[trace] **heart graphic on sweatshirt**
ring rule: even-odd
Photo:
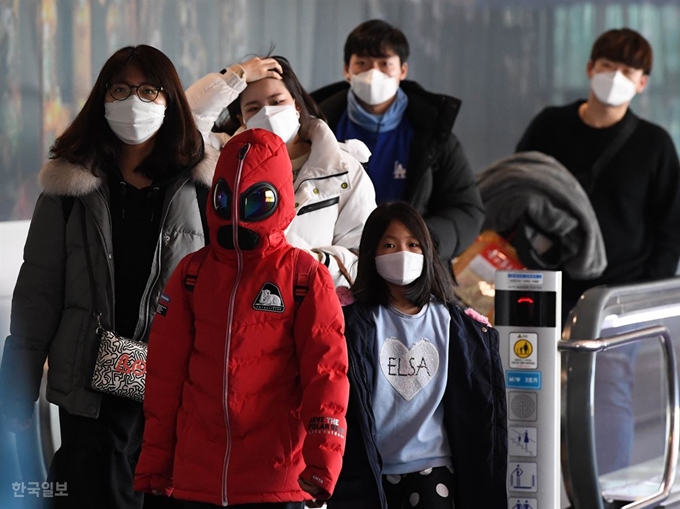
[[[405,400],[409,401],[433,379],[439,367],[439,352],[433,344],[425,338],[421,339],[409,349],[400,341],[395,338],[388,338],[383,344],[380,351],[380,363],[383,374],[391,385]]]

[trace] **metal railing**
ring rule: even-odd
[[[662,326],[654,326],[635,331],[621,334],[606,338],[591,340],[559,341],[558,348],[560,352],[595,354],[614,348],[640,341],[657,338],[661,341],[666,366],[667,380],[667,425],[668,435],[665,447],[664,458],[664,469],[660,486],[658,491],[648,496],[626,505],[621,509],[652,509],[668,498],[675,479],[676,469],[678,458],[678,436],[680,432],[680,410],[678,390],[678,377],[676,359],[670,334],[667,328]],[[562,426],[567,428],[566,434],[570,434],[568,430],[571,425],[568,415],[563,417]],[[592,408],[594,404],[594,386],[588,391],[590,400],[588,406]],[[593,500],[591,498],[589,504],[582,507],[592,507]],[[569,463],[569,451],[566,452],[566,462]],[[595,377],[591,377],[592,385]],[[595,472],[598,468],[593,464]]]
[[[561,456],[563,477],[567,494],[574,509],[606,509],[610,508],[641,509],[657,507],[666,500],[670,500],[677,466],[680,425],[678,375],[672,338],[680,333],[676,326],[671,330],[665,325],[665,321],[677,321],[680,317],[680,277],[656,282],[616,287],[597,287],[586,292],[570,315],[563,332],[563,339],[557,347],[562,354],[562,419],[561,427],[562,443]],[[638,342],[646,343],[655,338],[660,339],[666,373],[666,432],[662,474],[658,490],[650,495],[641,497],[626,505],[621,501],[604,500],[598,470],[595,439],[595,364],[598,353]],[[619,326],[637,329],[602,338],[604,329]]]

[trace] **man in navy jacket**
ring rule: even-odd
[[[460,106],[460,100],[444,95],[427,92],[419,84],[407,80],[409,47],[408,41],[400,30],[381,20],[370,20],[361,24],[350,33],[344,46],[344,74],[347,81],[331,84],[311,94],[319,104],[338,140],[360,139],[373,153],[366,167],[375,187],[377,203],[400,199],[409,202],[422,214],[438,247],[438,253],[445,266],[473,242],[480,230],[484,217],[484,210],[471,168],[459,140],[451,131]]]

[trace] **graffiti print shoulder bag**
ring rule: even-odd
[[[138,401],[143,401],[145,388],[147,348],[146,343],[121,336],[114,332],[106,329],[101,324],[101,314],[96,304],[96,289],[86,225],[86,212],[83,206],[82,222],[83,246],[86,259],[92,302],[92,310],[97,322],[96,332],[100,339],[100,343],[92,377],[90,385],[93,390]]]

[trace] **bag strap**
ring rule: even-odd
[[[193,253],[187,268],[184,278],[184,284],[185,288],[188,292],[192,293],[195,287],[200,270],[207,256],[208,250],[207,246]]]
[[[93,314],[97,321],[97,331],[101,330],[101,312],[98,310],[96,302],[96,287],[91,256],[88,236],[87,232],[86,215],[87,211],[85,205],[80,200],[82,210],[81,217],[81,223],[83,242],[83,248],[86,260],[91,298],[91,305]],[[70,202],[72,209],[75,199],[75,198]]]
[[[325,258],[325,261],[321,262],[328,268],[332,259],[335,259],[338,269],[349,285],[351,287],[354,283],[353,279],[350,273],[339,256],[333,253],[329,253],[317,248],[313,248],[311,252],[323,254]],[[349,251],[358,256],[358,251],[354,249],[349,249]]]
[[[349,271],[343,263],[341,258],[334,254],[332,255],[336,262],[341,273],[351,288],[351,286],[355,283]]]
[[[623,125],[619,132],[595,161],[591,169],[590,181],[585,190],[588,195],[591,193],[598,177],[602,171],[611,160],[620,150],[633,134],[637,127],[639,122],[638,117],[631,113],[626,119],[624,116]]]
[[[315,274],[318,265],[312,256],[305,253],[300,257],[301,250],[296,250],[295,255],[295,277],[293,289],[293,294],[296,307],[301,303],[308,291],[309,285]],[[193,301],[193,293],[198,277],[201,268],[208,254],[207,246],[193,253],[184,277],[184,285],[187,292],[189,292],[190,298]]]
[[[295,269],[295,277],[293,289],[294,301],[297,308],[301,302],[302,302],[309,289],[309,285],[313,278],[316,272],[318,264],[311,255],[300,250],[296,250]]]
[[[207,219],[207,213],[206,209],[208,200],[209,188],[208,188],[197,182],[196,181],[195,186],[197,199],[202,226],[204,235],[204,240],[206,246],[210,243],[209,231]]]

